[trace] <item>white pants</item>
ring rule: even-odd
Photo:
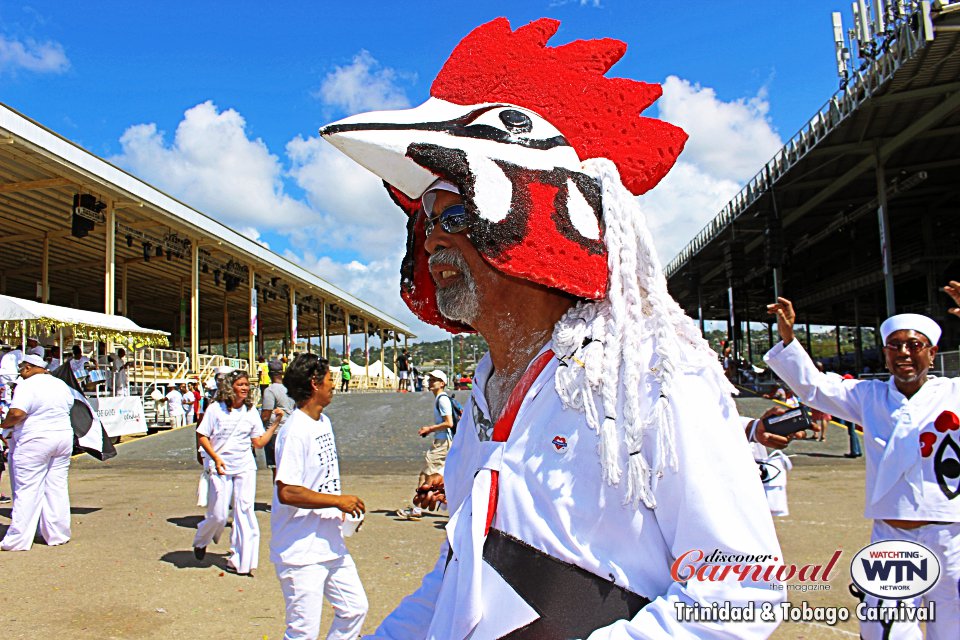
[[[930,602],[935,602],[936,620],[926,623],[926,640],[956,640],[960,634],[960,556],[960,523],[945,525],[929,525],[910,530],[895,528],[880,520],[875,520],[871,538],[871,543],[886,540],[905,540],[921,544],[935,552],[941,564],[941,574],[938,582],[932,589],[921,596],[903,601],[907,604],[918,607]],[[924,637],[917,622],[898,622],[882,624],[878,622],[860,622],[861,637],[865,640],[919,640]],[[868,595],[865,601],[868,606],[877,606],[879,599]],[[884,601],[883,606],[896,606],[899,600]]]
[[[170,416],[171,428],[176,428],[184,426],[186,424],[185,420],[186,416],[183,414],[175,414]]]
[[[368,602],[352,557],[348,554],[327,562],[300,566],[278,563],[275,568],[280,582],[286,609],[286,629],[283,640],[314,640],[319,637],[324,596],[334,608],[335,617],[326,636],[327,640],[352,640],[358,638],[368,610]]]
[[[73,431],[58,431],[17,443],[12,446],[10,472],[14,497],[12,521],[0,546],[3,550],[18,551],[30,549],[38,527],[45,541],[51,546],[66,543],[71,537],[68,474],[73,443]]]
[[[215,471],[210,473],[206,517],[198,526],[198,530],[193,543],[194,547],[206,547],[212,542],[218,542],[227,522],[228,514],[232,498],[234,514],[231,542],[231,555],[227,563],[239,573],[248,573],[258,566],[260,532],[254,509],[256,484],[256,470],[252,469],[243,473],[219,476]]]

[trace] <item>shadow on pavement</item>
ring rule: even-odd
[[[225,571],[227,570],[227,560],[225,554],[212,553],[208,550],[207,554],[203,560],[197,560],[194,555],[192,549],[188,550],[166,552],[160,559],[160,560],[181,569],[188,568],[195,568],[216,567]]]
[[[70,510],[71,515],[85,515],[99,511],[103,508],[97,507],[71,507]],[[6,507],[4,508],[0,508],[0,517],[12,518],[12,507]]]
[[[200,515],[190,515],[186,516],[172,517],[167,519],[167,522],[180,527],[192,529],[196,529],[199,523],[203,520],[204,516]]]

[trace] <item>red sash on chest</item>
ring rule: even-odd
[[[492,441],[503,442],[508,439],[520,408],[525,397],[534,382],[539,376],[554,355],[553,351],[548,349],[535,359],[525,372],[512,392],[500,417],[496,422],[492,436]],[[495,514],[498,498],[498,471],[494,470],[491,473],[491,486],[484,534],[488,534]]]

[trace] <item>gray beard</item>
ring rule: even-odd
[[[446,248],[438,251],[430,256],[429,264],[433,265],[436,261],[454,266],[461,273],[461,279],[446,287],[436,289],[436,300],[439,311],[448,319],[472,325],[479,313],[479,303],[476,290],[476,284],[468,265],[462,255],[457,249]]]

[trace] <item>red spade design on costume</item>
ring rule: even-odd
[[[935,420],[934,425],[936,430],[941,433],[945,433],[948,431],[960,429],[960,419],[957,415],[950,411],[944,411]]]
[[[929,432],[925,432],[920,434],[919,438],[921,446],[921,453],[924,458],[929,457],[933,452],[933,447],[938,437],[934,434]]]

